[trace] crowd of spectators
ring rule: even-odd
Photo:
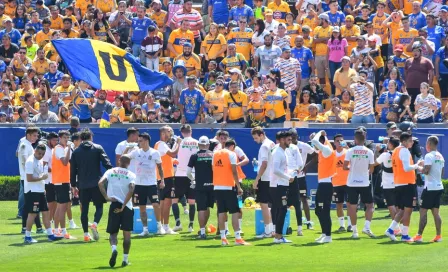
[[[209,0],[194,8],[192,0],[153,1],[77,0],[10,0],[0,4],[0,75],[0,123],[68,123],[73,115],[83,123],[99,122],[104,112],[109,114],[111,123],[244,123],[248,126],[266,123],[281,123],[290,119],[310,122],[365,123],[380,123],[410,121],[421,123],[445,122],[448,118],[448,109],[443,102],[448,96],[448,47],[445,42],[448,31],[448,7],[444,1],[301,0],[288,2],[280,0]],[[134,55],[148,69],[164,73],[173,79],[173,84],[156,90],[141,90],[137,92],[119,92],[112,90],[94,90],[81,79],[74,80],[53,46],[51,39],[84,38],[112,43]]]

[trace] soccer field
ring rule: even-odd
[[[406,244],[399,242],[391,242],[383,235],[390,222],[386,210],[376,210],[371,228],[378,238],[372,239],[360,233],[360,240],[350,240],[351,233],[333,234],[333,243],[323,245],[314,243],[320,232],[316,217],[312,210],[312,219],[315,223],[315,230],[304,230],[304,237],[295,236],[295,216],[291,213],[294,234],[287,237],[294,243],[285,245],[272,245],[272,239],[258,240],[254,239],[254,210],[244,209],[244,237],[252,246],[234,246],[222,247],[219,240],[212,235],[205,241],[196,239],[196,235],[182,232],[178,235],[142,238],[133,238],[129,258],[131,265],[123,269],[135,271],[296,271],[376,271],[448,271],[448,241],[437,243]],[[108,205],[105,206],[103,218],[99,225],[100,241],[88,243],[82,242],[82,229],[70,230],[71,235],[77,237],[77,240],[65,240],[53,243],[47,242],[46,235],[33,236],[40,242],[32,245],[23,245],[23,235],[19,234],[21,221],[15,218],[17,210],[17,202],[0,202],[0,272],[17,271],[60,271],[58,272],[110,269],[108,263],[111,251],[105,230],[107,219]],[[435,231],[432,216],[429,212],[427,228],[423,237],[426,242],[434,237]],[[410,234],[415,235],[418,225],[418,213],[413,213]],[[117,267],[120,268],[122,257],[121,237],[119,236]],[[75,222],[80,226],[79,207],[73,207]],[[448,207],[441,208],[442,219],[448,218]],[[333,231],[338,228],[336,215],[333,211]],[[188,215],[181,215],[184,228],[188,225]],[[365,221],[360,217],[358,228],[360,232]],[[216,224],[216,217],[212,216],[211,223]],[[448,237],[444,228],[442,236]],[[234,240],[232,235],[229,239],[232,245]],[[93,205],[90,219],[93,220]],[[199,229],[196,221],[195,232]]]

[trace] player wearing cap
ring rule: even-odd
[[[433,215],[436,229],[436,237],[430,241],[433,242],[442,242],[441,229],[442,221],[439,212],[441,196],[444,190],[442,179],[445,161],[443,156],[437,149],[439,141],[438,136],[429,136],[426,143],[426,149],[428,153],[425,155],[424,162],[424,168],[422,172],[425,174],[425,188],[422,194],[422,202],[420,208],[420,220],[418,234],[413,238],[415,242],[422,242],[423,240],[422,235],[427,223],[427,211],[431,210]]]
[[[372,174],[374,165],[374,153],[364,145],[366,138],[364,132],[361,130],[356,130],[354,139],[356,145],[348,150],[345,156],[343,170],[349,170],[349,174],[347,182],[348,208],[348,212],[352,225],[353,235],[352,233],[352,238],[359,238],[358,231],[356,226],[357,222],[357,208],[359,197],[362,203],[364,203],[366,207],[365,214],[365,224],[362,232],[371,237],[375,237],[370,227],[374,209],[373,202],[372,188],[371,188],[369,175]]]
[[[175,175],[175,197],[172,201],[173,214],[176,221],[176,226],[172,229],[177,232],[182,230],[182,227],[179,215],[178,201],[181,197],[185,196],[188,201],[189,207],[189,222],[188,229],[190,233],[193,232],[193,228],[195,213],[195,191],[187,174],[190,157],[194,154],[198,152],[198,140],[192,138],[192,129],[190,125],[184,124],[179,128],[183,138],[179,145],[178,160],[177,169]],[[194,172],[192,172],[193,178],[194,176]]]
[[[198,143],[199,151],[196,153],[190,156],[187,168],[187,176],[195,186],[195,195],[197,206],[199,226],[200,226],[200,230],[199,239],[206,239],[206,227],[210,214],[210,208],[213,208],[215,199],[214,200],[213,187],[213,170],[212,168],[213,152],[209,150],[210,142],[206,136],[200,136]],[[193,171],[201,174],[193,176]]]
[[[392,154],[392,165],[394,176],[394,180],[397,206],[399,209],[394,219],[385,233],[392,241],[397,241],[394,232],[400,222],[403,223],[401,240],[407,242],[413,242],[413,239],[409,235],[409,227],[411,214],[416,203],[416,181],[415,170],[422,171],[423,169],[422,165],[424,161],[419,161],[419,163],[415,165],[409,149],[413,144],[413,139],[411,134],[405,132],[401,134],[400,139],[401,145],[394,150]]]
[[[130,159],[127,154],[120,157],[119,166],[106,171],[99,182],[99,188],[104,198],[109,202],[111,202],[109,209],[107,231],[110,235],[109,240],[112,250],[112,254],[108,264],[113,268],[115,265],[118,253],[117,248],[117,236],[120,229],[123,231],[123,257],[122,266],[127,266],[129,263],[128,259],[131,243],[131,232],[133,229],[133,215],[134,213],[131,200],[134,191],[136,175],[127,169],[130,163]],[[107,181],[107,192],[105,187]]]
[[[272,151],[275,147],[275,143],[270,140],[266,135],[264,131],[261,127],[256,127],[251,130],[252,137],[257,144],[261,144],[258,154],[258,163],[259,165],[258,172],[253,184],[253,187],[256,191],[256,200],[260,205],[265,226],[265,232],[257,238],[267,238],[272,237],[272,232],[276,231],[274,230],[271,218],[271,214],[269,210],[269,203],[273,203],[270,194],[270,182],[271,178],[270,174],[272,165]]]

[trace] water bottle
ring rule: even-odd
[[[253,167],[253,171],[257,173],[259,169],[259,165],[257,159],[255,158],[253,158],[252,163]]]
[[[380,136],[379,135],[378,140],[379,142],[383,142],[385,138],[386,137]]]
[[[347,143],[344,141],[343,140],[340,144],[341,148],[342,146],[343,148],[347,146]]]
[[[237,196],[238,200],[238,205],[240,209],[243,208],[243,203],[242,196],[240,195]]]

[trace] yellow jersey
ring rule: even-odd
[[[318,25],[319,24],[319,20],[317,16],[311,18],[307,16],[303,18],[302,23],[302,27],[305,26],[311,27],[310,28],[311,30],[310,35],[313,35],[315,29]]]
[[[393,22],[388,22],[387,25],[389,29],[390,36],[393,37],[397,31],[401,28],[402,28],[401,20],[399,23]],[[392,37],[390,43],[394,43],[393,39]]]
[[[238,53],[235,54],[237,55],[230,57],[232,56],[228,56],[223,59],[221,63],[223,64],[225,68],[225,72],[228,73],[230,69],[235,68],[242,70],[243,64],[244,63],[246,63],[246,59],[245,58],[242,54]]]
[[[360,27],[356,25],[353,25],[352,28],[349,29],[345,26],[347,25],[344,25],[340,27],[340,32],[343,38],[354,36],[360,36],[361,30],[360,32]],[[357,42],[356,40],[354,41],[346,41],[348,42],[348,46],[347,51],[348,55],[351,55],[352,49],[356,47],[357,47]]]
[[[193,48],[194,48],[195,44],[194,43],[194,35],[192,31],[188,30],[185,32],[181,31],[181,29],[177,29],[173,31],[172,31],[169,37],[168,42],[168,43],[172,44],[173,47],[176,53],[177,54],[172,54],[174,53],[170,52],[170,58],[174,58],[178,56],[183,53],[183,44],[187,42],[191,43]]]
[[[412,13],[413,9],[413,2],[417,1],[420,2],[421,5],[422,1],[423,0],[403,0],[404,4],[403,11],[404,15],[410,15]]]
[[[107,42],[108,32],[105,25],[101,25],[103,26],[100,26],[99,30],[94,30],[94,35],[93,33],[92,39],[97,40],[104,41],[102,42]]]
[[[308,116],[309,116],[309,102],[308,104],[298,103],[295,108],[293,114],[294,117],[297,118],[302,121],[303,120]]]
[[[8,4],[5,4],[5,7],[4,14],[8,16],[12,19],[15,18],[15,14],[17,7],[17,6],[12,7]]]
[[[387,18],[386,14],[382,14],[384,15],[380,17],[379,16],[375,14],[371,20],[373,25],[374,33],[381,37],[382,37],[382,44],[388,44],[389,42],[389,35],[387,26],[382,25],[383,21],[387,19]]]
[[[161,10],[159,14],[157,14],[154,12],[150,15],[150,19],[151,19],[155,22],[158,27],[158,28],[162,29],[164,27],[165,23],[165,19],[167,15],[167,12],[163,10]]]
[[[330,38],[332,34],[333,27],[331,26],[326,27],[328,28],[324,28],[321,26],[317,26],[314,31],[314,37],[315,39],[319,38]],[[316,43],[316,56],[326,56],[327,54],[327,42],[323,42],[325,43]]]
[[[77,20],[75,15],[72,14],[71,16],[65,16],[62,18],[71,18],[72,20],[72,24],[73,30],[74,28],[77,32],[79,29],[79,24]]]
[[[92,4],[92,0],[76,0],[75,3],[75,8],[80,9],[81,16],[82,18],[85,14],[87,10],[87,6],[90,4]]]
[[[51,24],[50,28],[54,30],[62,30],[63,28],[63,17],[62,15],[58,15],[58,17],[54,19],[51,15],[50,18]]]
[[[59,93],[60,99],[62,99],[65,104],[72,102],[72,99],[71,94],[74,88],[74,86],[70,84],[68,87],[64,87],[61,85],[56,88],[55,91]]]
[[[239,90],[237,94],[232,94],[229,92],[225,94],[224,98],[225,102],[224,107],[228,109],[228,119],[231,120],[237,120],[244,117],[244,114],[243,107],[247,108],[248,104],[248,100],[247,96],[244,92],[240,91]],[[231,96],[231,94],[233,96],[233,100]]]
[[[23,77],[23,75],[28,71],[24,71],[22,68],[22,64],[26,67],[30,64],[31,64],[31,60],[27,57],[25,57],[25,59],[22,63],[20,63],[16,60],[13,61],[13,70],[15,75],[19,77]]]
[[[300,36],[301,30],[301,26],[295,23],[291,24],[293,25],[287,25],[287,35],[291,37],[290,44],[291,47],[295,47],[295,42],[294,44],[295,39],[299,34]]]
[[[185,61],[184,62],[185,67],[187,70],[187,74],[188,76],[192,75],[196,75],[196,72],[201,70],[201,60],[199,56],[194,53],[192,53],[192,55],[188,58],[187,58],[182,54],[174,59],[173,63],[175,63],[179,60]]]
[[[221,50],[222,46],[227,44],[227,42],[225,38],[222,34],[218,34],[217,38],[210,36],[212,35],[207,35],[204,39],[201,44],[201,46],[205,48],[206,53],[210,59],[215,59],[218,57],[224,57],[224,52],[219,55],[216,54]]]
[[[104,13],[108,13],[111,12],[114,6],[114,0],[94,0],[95,6],[99,9]]]
[[[43,47],[49,42],[50,42],[53,31],[54,30],[49,30],[49,32],[48,33],[44,33],[42,29],[41,31],[37,32],[36,37],[36,43],[40,46],[38,47]]]
[[[36,70],[37,75],[42,75],[49,71],[49,66],[50,60],[46,58],[45,58],[43,62],[39,62],[41,61],[37,59],[32,63],[32,67]]]
[[[228,35],[228,43],[230,44],[232,43],[236,45],[236,52],[241,53],[248,61],[251,57],[252,52],[253,54],[253,50],[252,39],[253,33],[252,29],[248,28],[247,28],[243,31],[241,31],[239,27],[234,27]]]
[[[123,106],[122,106],[119,108],[118,108],[115,106],[110,114],[118,117],[118,119],[114,118],[111,118],[111,123],[114,123],[123,122],[125,118],[125,110]]]
[[[325,112],[324,117],[324,121],[327,122],[334,123],[336,122],[336,118],[335,115],[332,110],[328,110],[330,111]],[[340,117],[343,119],[344,123],[347,123],[348,117],[348,113],[346,111],[342,110],[341,111]]]
[[[12,19],[12,18],[5,14],[4,13],[1,17],[0,15],[0,29],[4,29],[4,28],[3,24],[4,20],[8,19]]]
[[[402,44],[404,47],[404,53],[407,55],[411,55],[412,53],[411,51],[407,51],[406,49],[407,45],[408,45],[412,42],[413,38],[419,36],[418,34],[418,30],[411,28],[410,27],[409,31],[405,31],[404,28],[402,28],[397,30],[394,36],[392,36],[393,44],[394,47],[397,44]]]
[[[26,92],[22,89],[20,89],[14,93],[14,105],[17,106],[22,106],[24,101],[25,101],[25,97],[26,93],[30,92],[36,96],[38,95],[38,91],[35,89],[31,89],[27,92]],[[36,104],[38,104],[37,102]]]
[[[351,119],[353,114],[354,109],[354,105],[355,105],[353,100],[350,100],[349,103],[347,103],[341,102],[341,109],[346,112],[347,112],[347,115],[348,119]]]
[[[315,52],[315,44],[313,42],[314,40],[312,36],[307,37],[309,38],[304,38],[304,46],[310,49],[314,52]]]
[[[274,1],[268,4],[268,9],[271,9],[273,12],[273,19],[281,23],[286,23],[286,14],[291,12],[290,8],[287,2],[281,1],[280,5],[277,5]]]
[[[259,101],[250,101],[248,105],[248,113],[251,114],[252,114],[253,118],[258,121],[264,121],[265,117],[265,103],[262,99]]]
[[[325,119],[322,115],[317,115],[314,117],[309,116],[305,117],[303,121],[314,123],[322,123],[326,120]]]
[[[69,33],[68,37],[66,38],[78,38],[79,36],[79,32],[73,28],[72,28]]]
[[[273,110],[274,110],[275,114],[275,118],[278,118],[283,116],[286,115],[286,110],[284,107],[283,101],[288,97],[288,93],[285,90],[281,89],[277,89],[275,92],[271,90],[268,90],[265,94],[263,98],[266,103],[265,106],[266,111]]]
[[[51,55],[49,59],[51,61],[57,61],[57,60],[59,56],[57,52],[52,44],[53,43],[49,43],[44,46],[45,56],[47,56],[50,51],[51,53]]]
[[[207,92],[205,96],[205,101],[209,103],[209,104],[213,106],[212,109],[213,113],[216,114],[223,113],[223,110],[225,102],[225,97],[228,92],[224,90],[220,92],[211,91]],[[211,112],[211,110],[208,111]]]

